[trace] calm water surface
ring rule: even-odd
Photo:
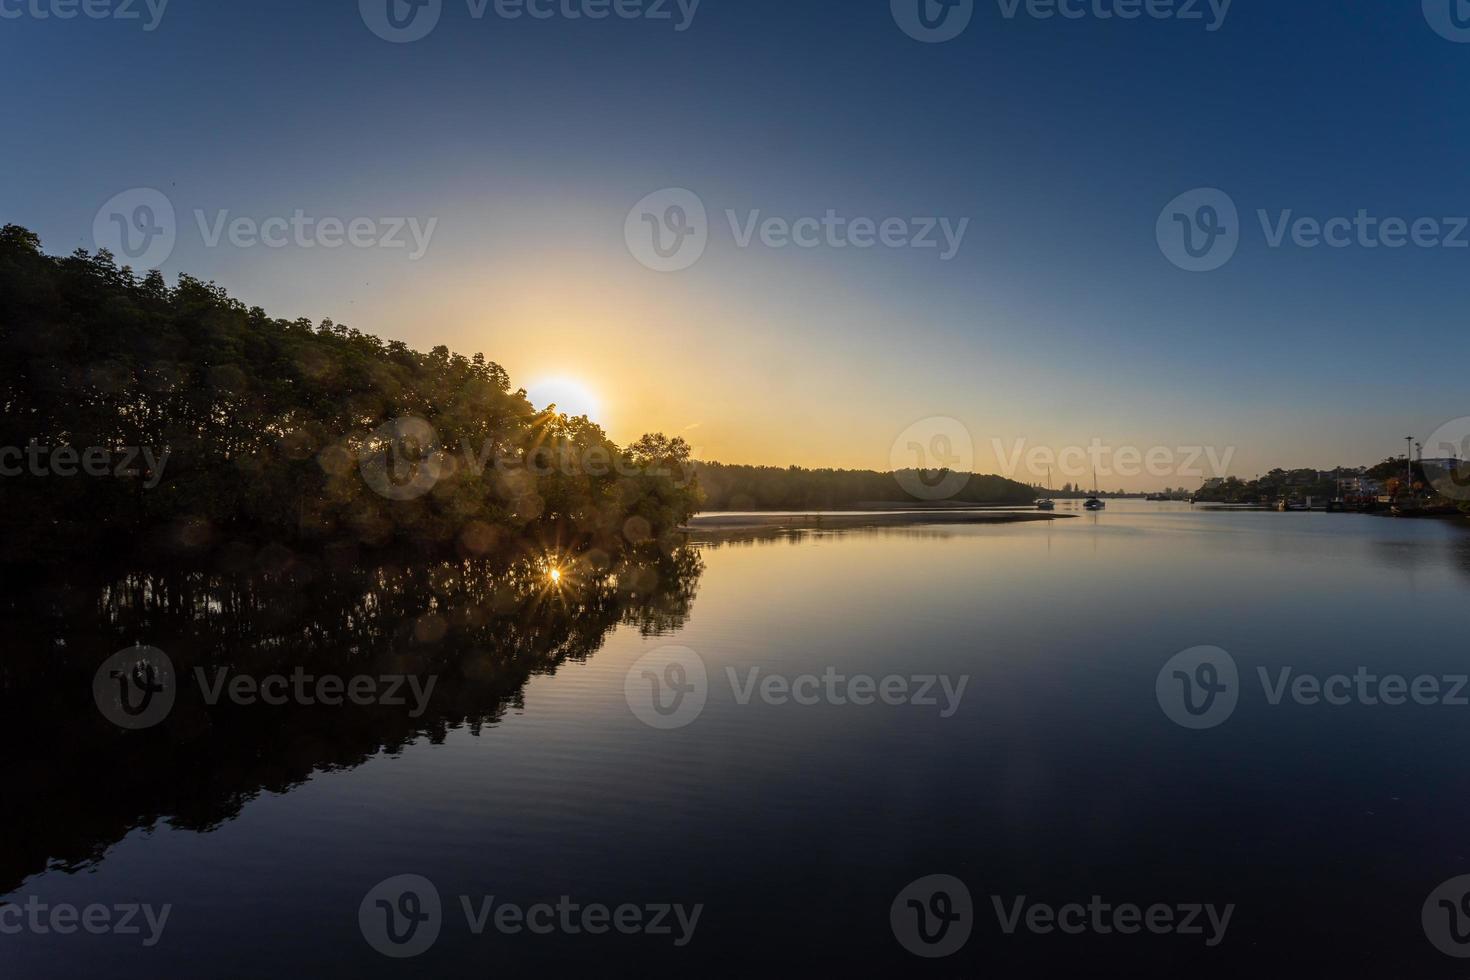
[[[1311,974],[1351,964],[1385,975],[1456,975],[1425,938],[1420,907],[1439,883],[1470,871],[1470,773],[1459,755],[1470,729],[1470,706],[1270,704],[1257,673],[1463,675],[1470,576],[1470,527],[1359,516],[1190,510],[1187,505],[1112,502],[1105,513],[1043,523],[803,533],[698,541],[668,563],[568,575],[571,585],[548,591],[533,568],[316,569],[299,580],[275,573],[14,587],[8,610],[15,644],[1,676],[10,739],[0,886],[7,902],[171,904],[166,930],[151,949],[132,936],[0,935],[0,970],[7,976],[484,975],[565,968],[628,976],[830,973],[1040,976],[1081,965],[1108,975]],[[212,707],[184,694],[163,726],[125,733],[104,721],[91,698],[91,676],[104,657],[134,642],[160,647],[187,673],[198,664],[261,673],[299,663],[346,675],[397,670],[441,676],[431,706],[416,720],[402,708]],[[991,897],[1061,905],[1097,896],[1110,903],[1235,905],[1226,936],[1211,949],[1200,936],[1005,933]],[[531,905],[567,896],[576,903],[703,906],[691,941],[679,948],[671,936],[472,933],[458,897]],[[791,679],[808,674],[968,678],[956,711],[918,704],[741,703],[728,671],[744,684],[753,669]],[[974,896],[973,934],[960,953],[932,962],[905,953],[890,926],[890,905],[909,882],[931,873],[959,877]],[[1239,707],[1217,728],[1190,731],[1169,721],[1155,693],[1156,678],[1173,654],[1204,644],[1227,650],[1240,669]],[[363,938],[358,906],[379,881],[408,873],[431,880],[444,905],[437,942],[415,959],[384,958]],[[672,645],[693,650],[708,671],[707,702],[687,726],[661,731],[632,712],[624,683],[638,658]]]

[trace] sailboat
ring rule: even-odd
[[[1083,503],[1084,509],[1092,511],[1099,511],[1105,509],[1106,504],[1098,497],[1096,468],[1094,466],[1094,486],[1093,495]]]
[[[1044,498],[1036,500],[1036,506],[1038,510],[1045,511],[1054,511],[1056,506],[1055,501],[1049,498]],[[1048,467],[1048,475],[1047,482],[1048,488],[1051,481],[1051,472]]]

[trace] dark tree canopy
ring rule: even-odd
[[[34,233],[10,224],[0,230],[0,444],[12,450],[3,459],[5,557],[30,559],[99,548],[132,551],[149,544],[198,552],[240,538],[289,546],[344,543],[372,547],[407,540],[482,553],[532,536],[617,551],[631,544],[665,543],[698,505],[684,441],[651,435],[624,451],[590,420],[536,411],[497,363],[436,348],[426,354],[334,323],[276,319],[227,295],[222,288],[182,275],[172,288],[157,271],[140,279],[106,253],[47,256]],[[364,477],[362,462],[386,451],[381,426],[405,418],[427,421],[439,452],[426,445],[417,471],[432,473],[432,488],[397,500],[376,491]],[[95,462],[108,459],[107,475],[60,476],[17,461],[16,450],[33,447],[49,465],[57,448],[74,471],[90,451]],[[128,448],[147,448],[148,455],[127,457]]]

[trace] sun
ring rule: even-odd
[[[581,382],[566,377],[559,377],[539,380],[527,388],[527,395],[532,404],[540,410],[554,404],[561,414],[572,417],[583,416],[594,419],[600,412],[600,404],[595,394]]]

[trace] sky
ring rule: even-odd
[[[1208,446],[1231,474],[1376,462],[1466,413],[1470,247],[1470,117],[1461,106],[1470,68],[1470,8],[1454,19],[1447,1],[1233,0],[1060,0],[1070,16],[1044,16],[1055,0],[969,0],[923,29],[912,0],[434,0],[422,9],[389,0],[317,1],[88,0],[104,16],[61,18],[68,0],[0,0],[0,220],[31,227],[51,253],[98,247],[132,220],[156,232],[140,263],[212,281],[276,316],[327,318],[385,338],[487,355],[534,395],[588,391],[595,418],[621,443],[653,430],[685,436],[704,460],[890,469],[916,446],[986,471],[1042,483],[1047,451],[1104,446],[1105,487],[1197,486],[1187,455]],[[1174,462],[1133,476],[1115,453],[1167,449]],[[356,242],[337,245],[324,218],[358,223]],[[1393,248],[1390,218],[1418,228],[1418,240]],[[1334,245],[1318,244],[1304,218],[1335,224]],[[306,230],[282,232],[299,211]]]

